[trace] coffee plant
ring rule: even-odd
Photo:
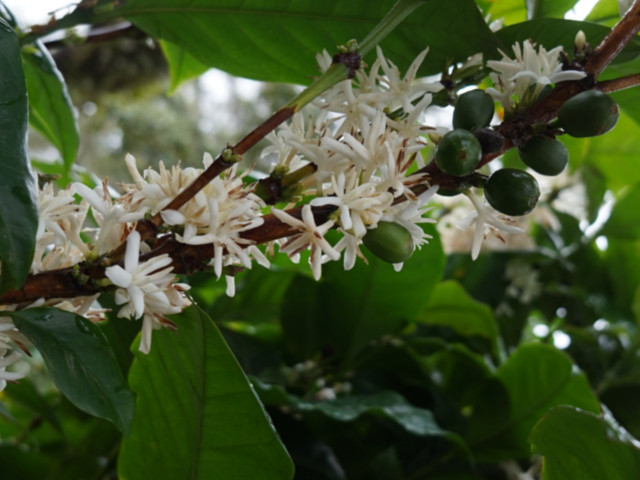
[[[640,478],[640,358],[640,213],[639,123],[640,2],[599,0],[584,21],[566,19],[577,1],[429,0],[245,2],[234,0],[83,0],[53,13],[45,25],[26,25],[0,0],[0,445],[0,479],[172,479],[589,480]],[[301,86],[296,95],[245,133],[194,159],[145,158],[134,150],[121,159],[131,180],[121,183],[96,176],[76,162],[84,140],[67,83],[52,54],[124,37],[163,52],[174,89],[214,67],[236,77]],[[36,133],[57,151],[54,161],[38,159],[27,145]],[[172,131],[144,138],[151,145]]]

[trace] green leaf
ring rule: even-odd
[[[599,0],[587,17],[586,20],[597,23],[612,26],[620,19],[620,15],[618,1],[614,0]]]
[[[629,186],[640,183],[640,171],[637,167],[637,143],[638,125],[630,119],[626,112],[621,112],[618,123],[613,130],[604,135],[590,138],[572,138],[566,135],[561,138],[569,150],[570,164],[574,169],[583,164],[595,166],[605,176],[608,189],[616,193]]]
[[[183,82],[196,77],[207,71],[209,67],[198,60],[182,48],[168,41],[160,41],[160,45],[169,65],[171,82],[170,87],[170,93],[174,93],[178,86]]]
[[[531,19],[547,17],[563,17],[565,13],[573,8],[577,1],[578,0],[526,0],[527,12],[527,18]]]
[[[21,64],[18,40],[14,30],[0,17],[0,153],[0,173],[0,255],[3,264],[0,279],[0,294],[12,288],[19,288],[24,282],[31,266],[35,244],[35,238],[38,222],[36,186],[28,161],[26,140],[28,111],[25,82]]]
[[[478,449],[487,451],[491,458],[499,458],[502,454],[522,455],[527,453],[528,449],[527,439],[531,430],[537,421],[552,407],[565,404],[574,406],[597,413],[601,409],[597,398],[591,389],[584,374],[578,372],[570,358],[564,353],[551,346],[543,344],[527,344],[518,348],[513,354],[496,372],[496,377],[505,387],[508,397],[508,411],[504,413],[502,420],[489,425],[483,421],[481,429],[473,429],[469,443],[476,445]]]
[[[134,398],[126,383],[110,345],[98,327],[83,317],[53,308],[42,307],[12,312],[4,312],[5,315],[12,317],[17,328],[29,338],[40,352],[56,385],[65,396],[79,408],[91,414],[111,421],[122,431],[127,431],[133,418],[134,406]]]
[[[75,160],[78,148],[79,140],[78,131],[71,101],[63,77],[57,68],[53,59],[41,42],[37,42],[34,47],[27,47],[22,50],[22,63],[25,75],[29,101],[29,117],[31,125],[43,134],[61,153],[66,170],[68,171]]]
[[[351,271],[345,271],[341,262],[331,262],[323,267],[323,277],[319,283],[304,279],[294,280],[285,298],[282,313],[283,334],[285,342],[300,360],[310,358],[324,347],[337,352],[347,361],[352,360],[355,355],[372,341],[384,335],[397,333],[420,312],[429,300],[433,289],[441,277],[445,259],[437,234],[433,232],[434,238],[406,261],[401,272],[395,272],[391,265],[367,253],[368,265],[359,260]]]
[[[130,384],[138,396],[137,411],[131,432],[124,440],[119,460],[119,476],[123,479],[160,478],[164,480],[203,479],[287,479],[293,476],[292,464],[260,403],[235,359],[210,318],[195,306],[171,318],[178,326],[178,332],[163,330],[154,332],[150,355],[137,354],[130,372]]]
[[[504,24],[509,25],[520,22],[525,21],[527,17],[527,10],[525,1],[521,0],[502,0],[500,1],[494,1],[491,6],[488,13],[489,13],[491,20],[504,19]]]
[[[299,412],[318,412],[334,420],[341,422],[351,422],[363,415],[371,415],[386,418],[401,426],[404,430],[415,435],[426,436],[442,436],[460,441],[458,436],[441,428],[436,422],[432,413],[428,410],[412,406],[404,397],[396,392],[388,391],[381,391],[371,394],[349,395],[326,401],[306,401],[288,393],[280,386],[264,384],[254,379],[254,384],[261,397],[271,405],[286,406],[292,407]]]
[[[602,234],[629,240],[633,240],[640,237],[640,211],[637,209],[640,201],[640,183],[630,187],[616,203],[607,222],[602,230]]]
[[[437,285],[433,292],[431,300],[427,306],[420,314],[418,320],[422,324],[446,326],[453,329],[463,335],[470,336],[477,335],[487,338],[495,345],[497,340],[498,332],[497,326],[490,307],[474,300],[468,295],[460,284],[452,280],[448,280]]]
[[[204,0],[128,0],[117,8],[117,13],[127,18],[152,36],[175,43],[205,65],[222,69],[234,75],[269,81],[280,81],[307,84],[317,72],[315,54],[325,49],[334,54],[336,45],[341,45],[353,38],[362,40],[394,4],[394,0],[385,0],[373,3],[367,0],[327,1],[303,0],[282,3],[235,0],[220,1]],[[494,51],[498,44],[473,0],[458,0],[454,2],[442,2],[438,0],[425,0],[403,23],[381,43],[385,52],[404,72],[417,54],[428,45],[431,49],[420,72],[425,74],[439,72],[452,62],[462,61],[479,50]],[[371,65],[375,53],[364,59]],[[465,34],[452,35],[452,31]]]
[[[564,406],[559,406],[549,411],[534,428],[530,438],[534,452],[544,456],[543,480],[565,480],[570,478],[584,480],[623,479],[640,478],[640,443],[628,434],[606,410],[602,416],[575,408]]]

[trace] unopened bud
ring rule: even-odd
[[[576,52],[581,52],[585,49],[586,45],[586,37],[585,33],[581,30],[579,30],[576,35],[574,43]]]

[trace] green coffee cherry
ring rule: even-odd
[[[480,143],[472,133],[463,129],[455,129],[444,135],[438,144],[435,155],[435,161],[440,170],[451,175],[458,176],[465,176],[471,174],[480,161],[482,154],[482,149]]]
[[[537,203],[540,193],[537,182],[534,177],[524,171],[510,168],[504,168],[493,173],[486,183],[484,193],[487,200],[492,207],[501,212],[508,215],[515,216],[525,215],[534,209]]]
[[[604,134],[613,128],[617,122],[619,115],[618,105],[609,95],[597,90],[588,90],[572,97],[563,104],[558,113],[558,124],[562,128],[570,135],[574,137],[590,137]]]
[[[552,176],[557,175],[567,166],[569,156],[567,148],[558,140],[542,135],[535,135],[521,146],[518,150],[520,157],[524,164],[540,174]]]
[[[413,244],[410,232],[404,227],[394,222],[384,221],[380,221],[375,229],[369,229],[363,238],[364,245],[375,255],[382,260],[391,263],[400,263],[410,258],[413,252]]]
[[[458,98],[453,115],[453,125],[455,129],[460,128],[470,130],[486,127],[490,122],[494,113],[494,102],[491,96],[482,90],[473,90],[463,94]]]

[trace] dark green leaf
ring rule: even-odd
[[[5,312],[6,316],[11,316],[19,330],[27,336],[39,350],[43,357],[54,381],[63,394],[79,408],[93,415],[110,420],[122,431],[127,431],[133,418],[134,406],[134,398],[126,383],[109,343],[98,327],[84,318],[69,312],[59,310],[54,308],[41,307],[13,312]]]
[[[543,480],[556,480],[577,479],[583,480],[626,479],[640,478],[640,443],[632,437],[606,412],[601,416],[575,408],[560,405],[546,413],[533,430],[530,438],[534,452],[544,456]]]
[[[508,395],[509,410],[503,413],[503,419],[490,425],[483,423],[483,429],[472,431],[470,442],[483,450],[488,449],[492,455],[502,455],[504,451],[522,454],[526,454],[528,447],[527,439],[533,426],[551,407],[564,404],[579,407],[596,413],[600,411],[600,405],[585,376],[576,370],[571,360],[567,355],[551,346],[543,344],[528,344],[520,347],[514,353],[498,370],[496,376],[504,386]]]
[[[182,48],[168,41],[160,41],[160,45],[169,65],[171,82],[170,89],[170,93],[173,93],[181,83],[196,77],[207,71],[210,68],[195,58]]]
[[[385,0],[373,3],[366,0],[328,1],[303,0],[281,4],[257,1],[165,0],[128,0],[116,10],[151,35],[174,43],[207,66],[219,68],[235,75],[270,81],[282,81],[306,84],[317,71],[314,54],[326,49],[333,54],[337,45],[341,45],[353,38],[362,40],[394,4],[394,0]],[[417,53],[429,45],[430,49],[422,69],[422,73],[436,73],[452,62],[462,61],[480,49],[487,51],[495,50],[497,43],[473,0],[458,0],[454,2],[442,2],[438,0],[426,0],[402,24],[381,43],[386,54],[403,70],[407,68]],[[464,36],[450,34],[464,31]],[[372,54],[366,60],[371,64]]]
[[[7,396],[13,400],[27,406],[47,420],[56,430],[61,431],[62,427],[59,418],[50,402],[42,396],[29,379],[23,379],[19,382],[13,383],[8,383],[4,391]]]
[[[318,283],[301,279],[293,282],[283,305],[283,335],[288,346],[303,358],[308,358],[324,346],[330,351],[337,351],[346,361],[350,360],[363,348],[372,341],[386,334],[397,333],[409,322],[414,320],[416,316],[429,301],[432,290],[441,277],[445,259],[437,234],[428,244],[416,251],[410,259],[405,262],[402,271],[396,273],[391,265],[368,253],[368,265],[359,260],[351,271],[346,271],[340,262],[332,262],[323,267],[323,279]]]
[[[178,332],[163,330],[154,332],[151,351],[148,356],[138,352],[130,373],[130,383],[138,396],[137,411],[131,432],[124,440],[119,461],[119,474],[122,479],[159,478],[168,480],[199,479],[287,479],[293,476],[291,462],[253,390],[211,319],[195,306],[171,318],[178,326]]]
[[[21,64],[18,40],[14,30],[0,17],[0,153],[0,173],[0,254],[2,265],[2,271],[0,279],[0,293],[12,288],[18,288],[23,284],[30,269],[34,250],[38,219],[35,181],[29,166],[26,145],[28,108],[25,82]]]
[[[441,428],[436,422],[432,413],[428,410],[410,405],[403,396],[395,392],[383,391],[368,395],[350,395],[327,401],[307,401],[286,393],[282,387],[264,384],[254,380],[255,387],[265,401],[272,405],[289,406],[300,412],[318,412],[334,420],[341,422],[351,422],[363,415],[371,415],[383,417],[393,421],[410,433],[423,436],[442,436],[460,441],[458,436]]]
[[[75,160],[79,142],[78,132],[72,105],[63,77],[58,70],[52,57],[41,43],[37,42],[34,47],[27,47],[22,50],[22,63],[25,75],[29,100],[29,118],[31,125],[43,134],[60,152],[67,172]]]
[[[420,313],[418,321],[424,324],[446,326],[453,329],[459,333],[468,336],[479,335],[488,339],[495,345],[498,333],[496,322],[489,306],[476,301],[467,294],[460,284],[452,280],[439,283],[434,290],[431,300],[425,309]]]

